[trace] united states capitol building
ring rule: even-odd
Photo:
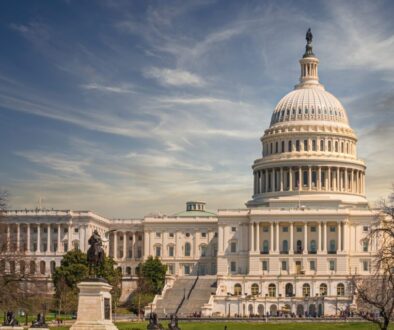
[[[261,137],[262,157],[255,160],[252,166],[254,179],[253,195],[243,209],[230,209],[207,212],[205,202],[187,201],[185,210],[170,216],[147,216],[142,219],[118,220],[107,219],[89,211],[19,210],[7,211],[0,220],[2,233],[11,241],[7,249],[25,251],[30,272],[49,279],[54,268],[59,265],[63,254],[73,248],[87,251],[87,239],[95,229],[104,237],[108,231],[105,249],[117,262],[123,274],[123,300],[132,293],[136,284],[136,267],[149,256],[158,256],[168,267],[167,283],[161,296],[156,296],[150,308],[161,314],[199,312],[207,316],[261,315],[291,312],[301,315],[334,315],[354,305],[354,294],[350,281],[353,275],[371,275],[371,259],[378,246],[365,240],[375,216],[365,197],[365,185],[366,165],[357,156],[357,136],[349,124],[345,109],[337,98],[328,92],[319,81],[318,70],[319,59],[313,54],[311,38],[300,61],[300,80],[293,90],[283,97],[274,109],[270,125]]]

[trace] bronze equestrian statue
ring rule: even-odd
[[[104,261],[105,254],[102,245],[102,241],[101,237],[97,231],[95,229],[92,235],[89,239],[88,242],[90,246],[87,252],[87,259],[89,267],[89,276],[94,277],[92,278],[97,278],[97,271],[100,266],[103,265]]]

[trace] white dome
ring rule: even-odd
[[[279,122],[300,121],[311,120],[340,122],[348,125],[348,121],[346,113],[342,105],[337,98],[330,93],[324,90],[321,85],[315,86],[317,87],[301,88],[295,89],[283,97],[276,106],[271,121],[271,126]]]

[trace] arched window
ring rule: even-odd
[[[339,283],[337,286],[337,295],[340,296],[344,296],[345,294],[345,287],[343,283]]]
[[[242,294],[242,288],[241,284],[237,283],[234,286],[234,295],[239,296]]]
[[[258,315],[261,317],[265,316],[264,315],[264,306],[263,304],[259,304],[258,307]]]
[[[328,141],[328,151],[331,152],[332,151],[331,148],[332,150],[332,145],[331,141]]]
[[[156,245],[155,248],[155,256],[157,257],[161,257],[161,247],[160,245]]]
[[[276,295],[276,285],[272,283],[270,285],[269,283],[268,289],[268,293],[270,297],[275,297]]]
[[[287,283],[285,287],[285,293],[286,297],[290,297],[293,296],[293,285],[291,283]]]
[[[191,244],[188,242],[186,242],[185,245],[184,255],[188,257],[192,256],[191,255]]]
[[[324,140],[320,140],[320,151],[324,151]]]
[[[29,268],[30,274],[33,275],[36,273],[36,265],[35,261],[30,261]]]
[[[249,304],[248,307],[249,316],[253,316],[253,305],[251,304]]]
[[[325,296],[327,295],[327,284],[323,283],[321,283],[319,289],[320,295]]]
[[[255,296],[256,295],[258,295],[259,291],[259,285],[257,283],[253,283],[255,284],[252,284],[251,289],[251,294]]]
[[[129,277],[131,274],[131,267],[127,266],[129,267],[126,267],[126,273]]]
[[[300,149],[300,141],[298,140],[296,140],[296,151],[298,151],[299,153]]]
[[[316,253],[316,242],[315,240],[311,240],[310,245],[310,252],[315,253]]]
[[[306,283],[304,284],[303,285],[303,296],[305,297],[309,297],[310,295],[310,285]]]
[[[43,275],[45,275],[46,271],[46,265],[45,261],[40,261],[40,273]]]
[[[269,252],[269,244],[268,240],[264,240],[263,243],[263,252],[264,254],[268,254]]]
[[[338,141],[335,141],[335,152],[338,152]]]
[[[270,315],[273,316],[277,316],[277,306],[274,304],[273,303],[270,307]]]
[[[328,252],[335,252],[336,250],[336,241],[334,240],[330,240],[330,245],[329,245],[330,247],[330,251]]]
[[[292,141],[288,141],[288,152],[291,152],[292,150]]]
[[[297,315],[300,317],[304,316],[304,308],[302,304],[298,304],[297,307]]]
[[[55,271],[56,267],[56,263],[55,261],[51,261],[50,264],[50,269],[52,275]]]

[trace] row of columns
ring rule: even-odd
[[[138,246],[137,241],[138,237],[137,232],[121,231],[115,231],[112,235],[112,249],[112,255],[115,260],[122,260],[131,259],[131,258],[135,259],[140,258],[137,256],[137,252]],[[119,248],[119,244],[118,241],[120,241],[122,236],[122,240],[123,239],[121,251]],[[131,247],[131,257],[129,257],[129,250],[130,246],[129,241],[132,242]],[[141,259],[142,257],[142,251],[141,253]],[[131,241],[130,237],[132,238]]]
[[[26,251],[27,253],[34,252],[38,253],[43,252],[49,253],[53,250],[52,247],[53,240],[52,233],[52,229],[55,225],[57,229],[57,248],[55,252],[59,252],[60,253],[64,252],[64,246],[62,243],[62,234],[61,232],[65,225],[67,226],[68,230],[68,235],[67,241],[68,245],[68,249],[70,249],[72,243],[71,240],[71,231],[72,227],[71,224],[43,224],[39,223],[29,224],[31,223],[23,224],[18,223],[16,224],[5,224],[6,228],[5,236],[2,240],[3,249],[7,251],[17,251],[21,252]],[[46,249],[41,251],[41,243],[42,231],[45,227],[47,229],[46,234]],[[36,243],[36,250],[32,252],[31,246],[33,241],[32,236],[32,228],[37,228],[36,240],[35,238],[34,242]],[[16,241],[14,241],[12,235],[10,228],[16,226]],[[21,226],[25,226],[26,230],[22,233]]]
[[[262,246],[260,240],[261,227],[259,222],[254,222],[249,224],[249,251],[252,253],[260,253],[262,250]],[[349,236],[349,228],[348,223],[336,222],[336,253],[348,250],[349,246],[345,238]],[[269,253],[280,254],[280,241],[279,236],[281,225],[277,222],[270,222],[270,238]],[[327,226],[327,222],[319,222],[317,227],[318,231],[317,235],[318,239],[317,246],[317,253],[327,254],[328,235]],[[289,247],[288,254],[294,254],[294,222],[285,223],[289,225]],[[303,222],[303,245],[302,254],[308,254],[308,222]]]
[[[364,171],[360,170],[337,167],[325,167],[319,166],[315,167],[311,166],[301,167],[277,167],[258,170],[254,170],[254,195],[270,192],[298,191],[327,191],[344,192],[360,194],[365,194],[365,175]]]

